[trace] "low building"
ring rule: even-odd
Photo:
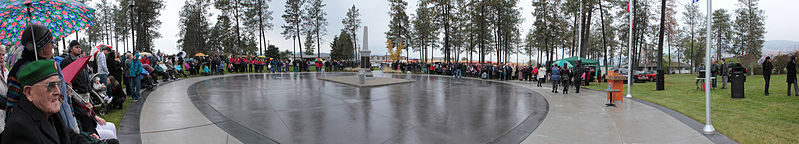
[[[691,73],[691,67],[689,64],[683,63],[672,62],[671,66],[669,68],[668,64],[663,64],[665,65],[664,69],[669,69],[670,73],[679,74]],[[656,71],[657,69],[657,63],[650,63],[646,64],[643,64],[639,65],[637,69],[647,71]]]

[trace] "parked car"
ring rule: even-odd
[[[647,75],[645,75],[648,79],[649,81],[654,82],[657,80],[657,71],[655,71],[649,70],[651,71],[646,71],[645,74]]]
[[[639,83],[644,83],[650,79],[646,76],[647,74],[643,71],[634,71],[633,78],[634,82]]]

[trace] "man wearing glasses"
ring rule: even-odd
[[[24,97],[21,98],[7,120],[6,130],[2,136],[2,143],[81,143],[86,142],[87,139],[79,134],[72,132],[60,118],[61,101],[62,97],[59,86],[61,83],[58,70],[54,61],[50,60],[40,60],[31,62],[22,68],[18,75],[19,81],[23,88]]]

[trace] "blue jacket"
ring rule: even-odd
[[[138,59],[139,55],[135,53],[134,60],[131,61],[129,65],[130,65],[130,68],[128,68],[128,73],[130,77],[136,77],[142,73],[142,65],[140,61]]]
[[[552,72],[552,80],[556,80],[554,81],[560,80],[560,69],[556,67],[553,67]]]

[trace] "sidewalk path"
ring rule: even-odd
[[[548,115],[539,127],[526,139],[521,143],[525,144],[542,143],[689,143],[693,144],[712,143],[708,138],[678,120],[655,108],[630,99],[626,99],[616,107],[607,107],[603,104],[607,103],[605,93],[593,90],[582,89],[580,93],[575,93],[574,88],[570,87],[569,94],[551,93],[551,87],[537,87],[533,83],[518,81],[508,81],[518,85],[529,88],[543,95],[548,101],[550,106]],[[561,87],[558,91],[563,92]]]
[[[148,144],[153,143],[176,143],[195,144],[199,143],[234,144],[241,142],[218,127],[203,115],[193,104],[188,97],[186,89],[192,84],[204,80],[214,78],[220,76],[207,76],[205,77],[192,78],[177,81],[161,86],[150,94],[141,111],[140,123],[141,137],[142,143]]]

